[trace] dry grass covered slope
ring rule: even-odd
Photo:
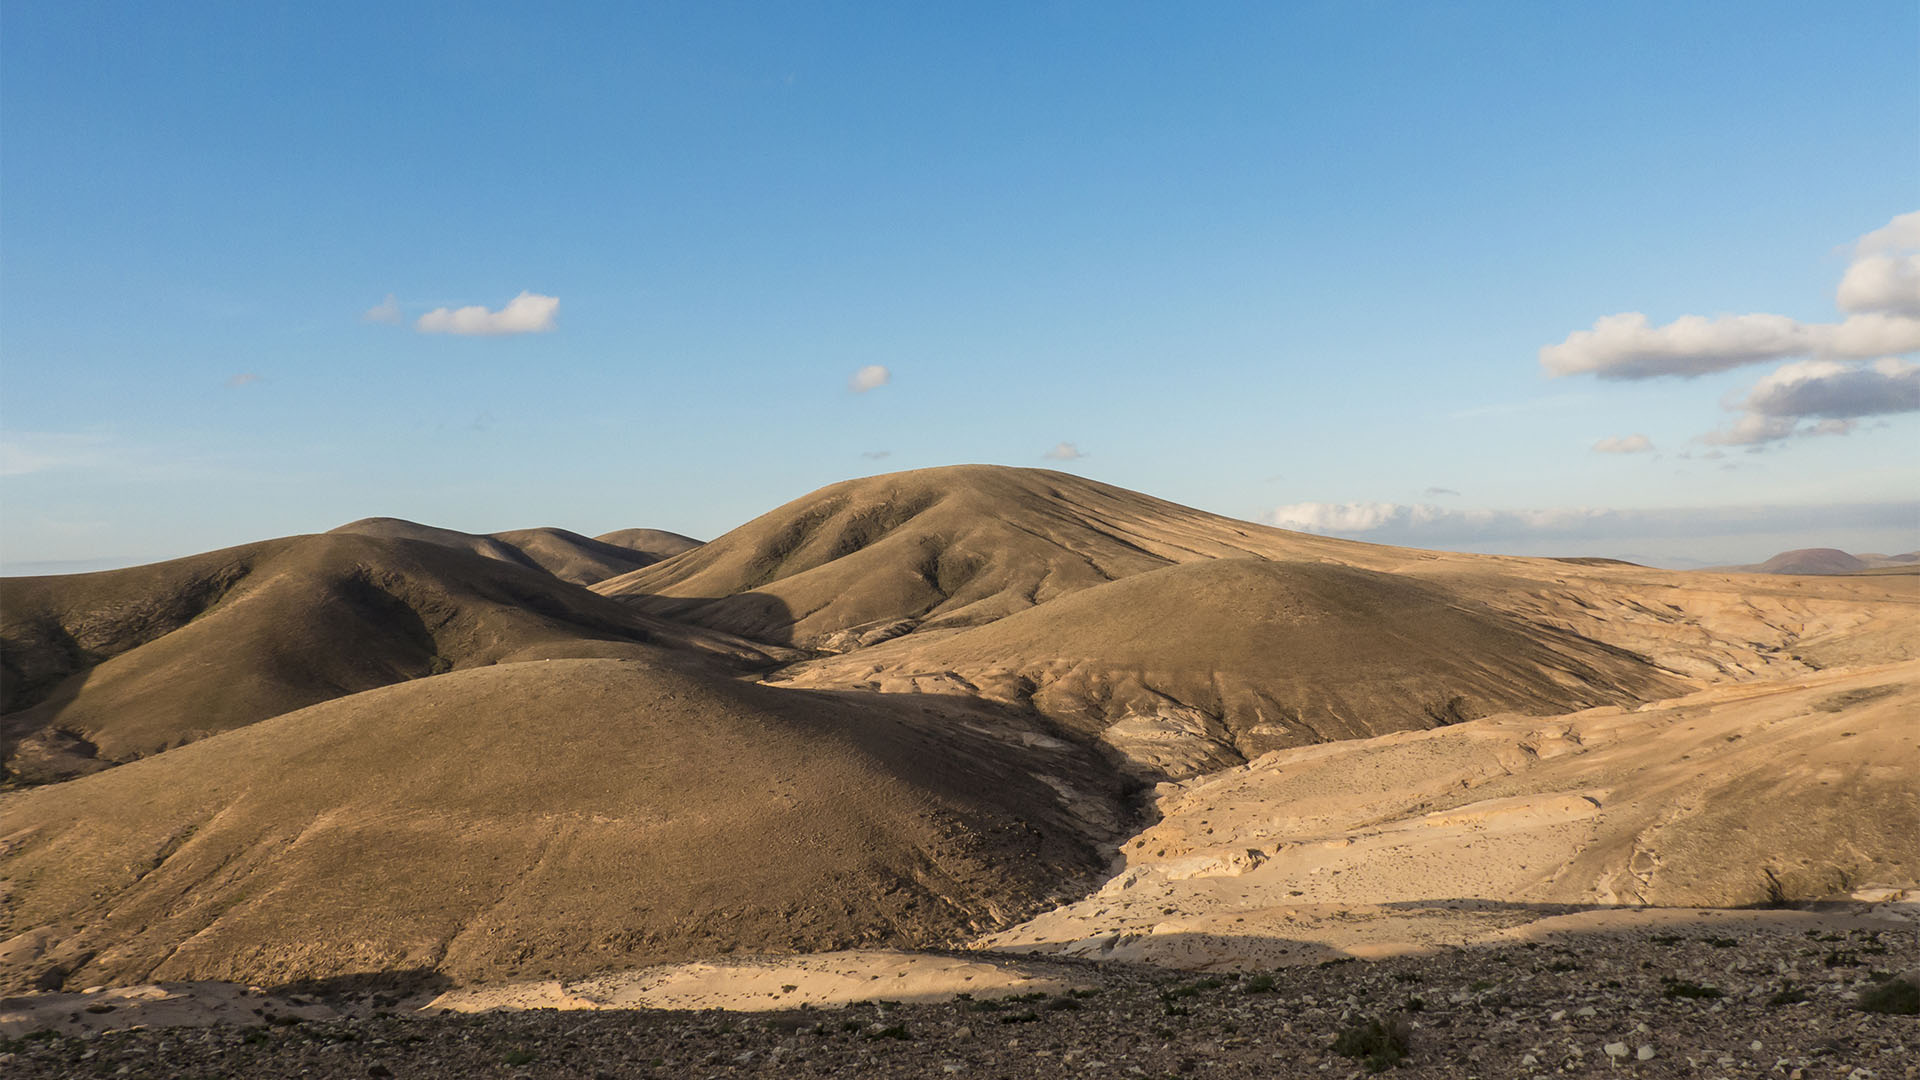
[[[0,795],[0,952],[0,985],[218,978],[262,982],[419,970],[467,981],[588,972],[739,950],[821,950],[862,944],[933,945],[955,941],[1037,911],[1103,867],[1093,841],[1114,839],[1076,812],[1066,792],[1097,801],[1113,799],[1114,777],[1067,747],[1036,745],[982,713],[904,697],[783,691],[639,659],[507,663],[355,694],[75,781]]]
[[[0,651],[7,689],[0,748],[12,781],[43,782],[94,770],[329,699],[437,672],[517,659],[575,656],[640,657],[676,647],[723,658],[765,660],[763,651],[712,632],[668,624],[532,569],[431,543],[326,533],[259,543],[150,566],[93,574],[0,580]]]
[[[1685,684],[1636,655],[1463,600],[1426,581],[1335,564],[1234,558],[1187,563],[1150,570],[956,633],[919,633],[859,651],[787,668],[779,677],[796,685],[853,685],[885,690],[970,693],[1031,706],[1077,733],[1097,737],[1155,779],[1212,771],[1278,748],[1453,723],[1499,711],[1549,713],[1598,704],[1627,704],[1683,691]]]

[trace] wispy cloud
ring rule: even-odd
[[[402,323],[402,315],[395,294],[389,293],[382,302],[366,310],[362,315],[362,320],[370,323],[396,325]]]
[[[1653,444],[1645,434],[1634,434],[1628,436],[1603,438],[1595,442],[1592,447],[1595,452],[1614,454],[1628,454],[1649,452],[1653,450]]]
[[[252,372],[243,372],[231,376],[224,382],[228,388],[239,388],[255,384],[262,381],[262,376]]]
[[[1063,441],[1046,451],[1043,457],[1049,460],[1065,461],[1076,460],[1088,456],[1073,443]]]
[[[523,291],[501,309],[493,311],[479,305],[456,308],[437,308],[421,316],[415,323],[419,332],[477,336],[500,336],[553,331],[560,301],[555,297]]]
[[[871,460],[881,460],[891,456],[891,451],[887,450],[870,450],[862,452],[860,456],[864,459]]]
[[[891,379],[890,369],[883,365],[874,364],[861,367],[850,378],[848,382],[849,389],[856,394],[867,392],[889,383]]]
[[[1460,496],[1460,492],[1449,488],[1441,487],[1429,487],[1422,493],[1428,497],[1443,496]]]
[[[17,432],[0,433],[0,476],[13,477],[70,469],[98,466],[107,459],[110,440],[107,435],[96,433]]]

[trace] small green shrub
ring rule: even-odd
[[[1920,984],[1896,978],[1880,983],[1861,994],[1857,1007],[1864,1011],[1892,1015],[1920,1015]]]
[[[1383,1020],[1376,1018],[1342,1031],[1336,1038],[1332,1048],[1334,1052],[1343,1056],[1363,1061],[1370,1072],[1378,1073],[1399,1065],[1410,1054],[1410,1026],[1402,1019],[1395,1017]]]
[[[1275,976],[1268,973],[1260,973],[1248,977],[1242,981],[1241,986],[1242,991],[1248,993],[1268,993],[1274,991],[1276,984]]]
[[[517,1049],[507,1052],[504,1056],[503,1060],[506,1065],[516,1067],[529,1064],[536,1060],[536,1056],[533,1052],[521,1049]]]

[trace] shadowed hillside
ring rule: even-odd
[[[1082,734],[1094,735],[1151,775],[1187,776],[1238,763],[1273,749],[1453,723],[1499,711],[1550,713],[1599,704],[1624,704],[1685,691],[1686,684],[1635,655],[1456,599],[1431,583],[1326,563],[1270,562],[1245,558],[1202,561],[1152,570],[953,634],[924,633],[784,671],[783,677],[803,685],[870,686],[879,689],[979,693],[998,700],[1026,703]]]
[[[453,669],[525,658],[657,655],[665,645],[750,661],[764,661],[766,652],[711,632],[666,624],[533,569],[433,544],[342,533],[270,541],[154,565],[94,574],[0,580],[0,660],[5,666],[4,753],[12,780],[40,782],[91,771],[331,698]]]
[[[80,780],[0,796],[0,875],[16,884],[0,917],[0,939],[17,938],[0,985],[21,986],[55,968],[71,984],[218,978],[263,982],[428,968],[462,981],[570,973],[740,950],[824,949],[866,943],[941,945],[1025,917],[1105,865],[1092,846],[1118,823],[1075,805],[1110,807],[1117,781],[1082,755],[1040,745],[985,713],[900,696],[832,695],[769,688],[639,660],[554,660],[483,668],[352,695]]]

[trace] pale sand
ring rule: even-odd
[[[1031,993],[1060,994],[1087,984],[1057,970],[998,957],[978,959],[874,949],[787,956],[768,956],[662,966],[578,980],[553,980],[456,989],[438,996],[425,1009],[481,1013],[497,1009],[643,1009],[773,1011],[805,1007],[836,1008],[863,1001],[943,1002],[963,993],[979,999]]]
[[[78,993],[42,993],[0,998],[0,1037],[10,1038],[48,1029],[67,1035],[142,1027],[203,1027],[218,1024],[257,1024],[275,1016],[317,1021],[336,1017],[334,1008],[233,983],[217,982],[174,982],[113,988],[94,988]]]

